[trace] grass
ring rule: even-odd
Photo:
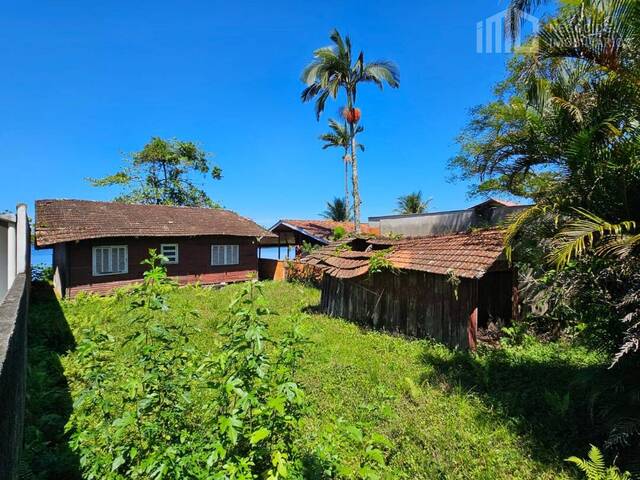
[[[390,478],[531,479],[574,478],[575,472],[563,459],[572,454],[582,455],[588,448],[591,430],[579,389],[580,381],[604,369],[605,359],[580,347],[529,341],[526,345],[483,350],[476,355],[453,351],[434,343],[365,330],[348,322],[314,313],[320,295],[316,289],[288,283],[266,283],[265,294],[270,311],[269,328],[275,337],[289,329],[293,316],[299,320],[308,340],[299,377],[308,399],[301,444],[308,456],[310,478],[322,478],[315,461],[332,456],[358,461],[358,448],[337,435],[341,424],[355,424],[368,433],[383,433],[394,443],[388,459]],[[76,461],[66,445],[61,425],[69,414],[74,393],[73,377],[66,369],[74,354],[71,333],[78,341],[89,323],[98,323],[116,339],[124,336],[123,314],[125,306],[122,296],[86,297],[60,302],[37,294],[31,310],[27,461],[38,478],[78,478]],[[170,301],[174,310],[196,310],[200,315],[193,321],[201,331],[193,340],[200,349],[212,351],[218,348],[216,325],[226,317],[226,308],[239,287],[231,286],[216,290],[194,287],[179,288]],[[57,455],[70,468],[51,476],[37,476],[38,462],[48,458],[53,465]],[[57,400],[46,408],[43,388],[55,393]],[[57,414],[53,422],[45,420],[54,408]]]

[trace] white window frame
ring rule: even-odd
[[[179,262],[179,246],[176,242],[172,244],[161,244],[160,247],[160,254],[166,257],[166,255],[164,252],[164,248],[167,247],[173,247],[175,250],[175,260],[171,261],[171,260],[161,262],[164,264],[178,264]]]
[[[128,274],[128,245],[98,245],[92,247],[92,275],[96,277],[100,276],[117,275]],[[114,271],[99,273],[96,268],[96,253],[98,249],[109,249],[109,262],[111,262],[113,257],[111,253],[113,249],[124,249],[124,271]]]
[[[211,262],[210,262],[212,266],[221,266],[238,265],[240,264],[239,257],[239,245],[235,244],[229,245],[221,245],[215,244],[211,246]],[[224,253],[223,257],[224,257],[223,263],[215,263],[215,259],[214,250],[217,248],[222,248]],[[233,254],[235,249],[235,255]],[[237,258],[232,258],[235,256]]]

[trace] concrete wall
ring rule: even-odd
[[[21,273],[16,277],[11,288],[0,306],[0,479],[12,480],[16,478],[18,464],[22,446],[25,401],[26,371],[27,323],[29,288],[30,280],[27,273]]]
[[[0,254],[0,301],[1,303],[8,289],[8,256]],[[8,224],[4,222],[0,221],[0,252],[8,252]]]
[[[413,215],[396,215],[380,217],[369,217],[369,224],[378,226],[382,235],[400,234],[404,236],[420,236],[439,235],[467,231],[471,228],[498,224],[504,220],[510,215],[520,211],[528,206],[506,207],[499,206],[485,209],[472,209],[456,211]]]
[[[30,271],[30,234],[25,204],[20,204],[17,208],[15,219],[2,216],[4,227],[0,232],[5,238],[0,244],[0,266],[4,269],[0,273],[5,279],[8,291],[0,297],[0,479],[12,480],[16,478],[18,465],[23,442],[23,428],[25,403],[27,339],[27,320],[29,301]]]

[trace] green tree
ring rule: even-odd
[[[400,196],[397,201],[397,207],[396,212],[404,215],[411,214],[419,214],[427,212],[431,199],[423,200],[421,191],[417,191],[403,196]]]
[[[360,201],[357,157],[356,153],[357,147],[356,136],[358,132],[359,112],[356,108],[357,88],[362,83],[373,83],[382,89],[384,82],[393,88],[399,87],[399,71],[393,63],[384,60],[365,63],[362,50],[356,57],[353,56],[351,42],[349,35],[343,38],[335,28],[329,35],[333,45],[317,49],[314,53],[314,60],[303,70],[302,80],[307,86],[301,94],[302,101],[307,102],[315,99],[315,110],[318,121],[329,97],[336,99],[341,90],[346,98],[346,111],[351,113],[345,116],[347,121],[351,146],[352,184],[354,203],[354,225],[356,233],[360,232]]]
[[[322,213],[322,217],[335,221],[341,222],[345,222],[350,220],[350,216],[345,203],[341,198],[337,197],[330,202],[327,202],[326,206],[326,210]]]
[[[474,110],[471,121],[460,137],[461,152],[451,162],[462,178],[476,182],[471,193],[505,192],[532,198],[537,205],[518,214],[508,230],[507,240],[513,247],[520,272],[530,272],[522,276],[524,305],[544,307],[541,314],[530,308],[526,320],[537,323],[536,328],[579,329],[578,337],[597,348],[615,352],[611,386],[596,394],[599,399],[593,407],[607,436],[606,449],[628,460],[640,449],[640,419],[637,414],[638,380],[619,382],[630,371],[637,371],[640,343],[640,277],[638,273],[640,237],[637,230],[640,220],[640,3],[635,0],[579,0],[559,3],[557,13],[543,21],[540,31],[511,60],[508,77],[497,87],[495,100]],[[542,0],[513,0],[512,35],[520,25],[521,11],[532,11]]]
[[[202,207],[219,207],[194,181],[194,176],[209,177],[216,180],[223,178],[221,168],[210,163],[209,155],[192,142],[176,140],[167,140],[154,136],[142,150],[131,154],[126,160],[126,166],[114,174],[101,178],[88,178],[91,184],[98,187],[121,186],[125,191],[114,200],[121,202],[132,203],[191,206]]]
[[[343,159],[345,174],[345,194],[344,201],[346,211],[350,214],[349,201],[349,165],[351,162],[351,158],[349,151],[351,144],[351,140],[349,130],[346,122],[342,124],[331,118],[329,121],[330,132],[321,135],[319,138],[324,142],[323,149],[332,148],[342,148],[343,152],[342,161]],[[365,130],[360,124],[356,130],[356,134]],[[364,152],[364,145],[358,143],[357,148]]]

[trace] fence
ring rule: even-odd
[[[27,321],[30,279],[30,234],[25,205],[18,205],[16,215],[0,215],[0,302],[0,479],[12,480],[16,478],[17,470],[23,439],[23,428],[25,401],[26,373]]]
[[[287,281],[299,281],[311,283],[319,285],[322,278],[322,271],[312,265],[304,264],[294,260],[288,260],[284,261],[280,260],[265,259],[261,258],[259,261],[259,278],[262,280]]]

